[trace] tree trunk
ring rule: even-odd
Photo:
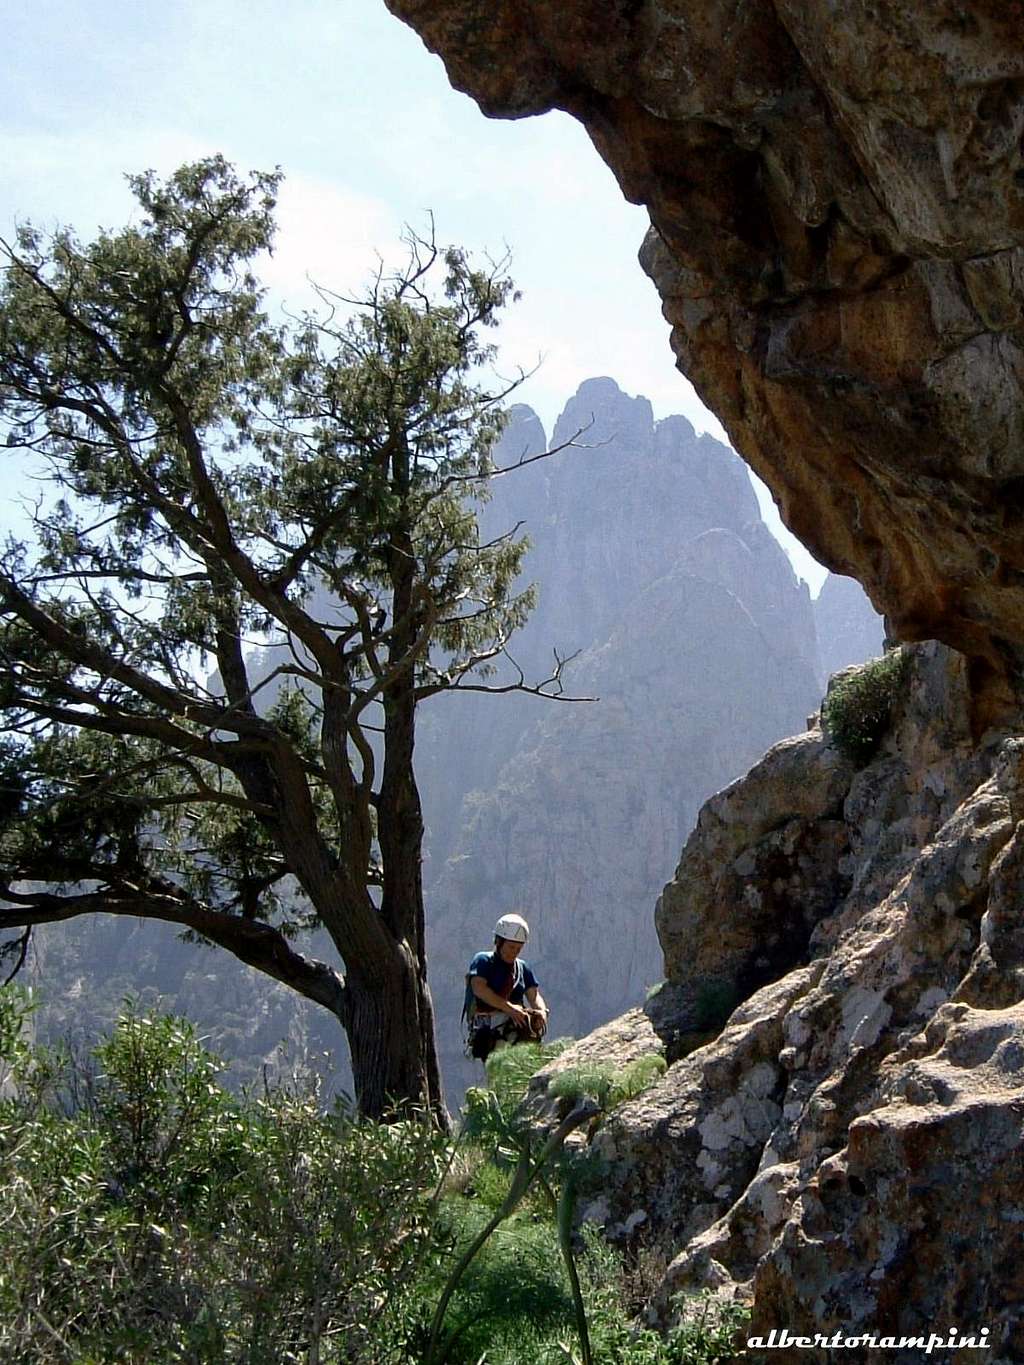
[[[361,1113],[376,1120],[407,1116],[413,1113],[427,1114],[446,1132],[451,1126],[441,1091],[434,1036],[433,1010],[425,975],[407,943],[398,944],[390,960],[369,974],[361,969],[347,971],[348,1016],[346,1026],[350,1049],[357,1104]]]
[[[377,803],[377,837],[382,863],[380,919],[395,946],[386,963],[374,962],[371,977],[362,964],[347,964],[352,1006],[349,1039],[360,1111],[379,1118],[390,1110],[420,1106],[447,1131],[450,1126],[444,1099],[434,1031],[434,1014],[427,981],[422,870],[423,818],[414,769],[415,725],[415,667],[407,665],[420,625],[413,607],[416,555],[409,526],[402,518],[392,531],[389,555],[393,619],[388,662],[397,673],[383,689],[384,735],[383,771]],[[392,484],[405,497],[409,487],[409,453],[403,443],[393,454]]]

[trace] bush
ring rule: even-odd
[[[563,1038],[547,1043],[524,1043],[509,1047],[500,1047],[489,1056],[485,1065],[488,1083],[504,1110],[509,1111],[524,1099],[531,1079],[535,1073],[559,1056],[572,1043],[573,1039]]]
[[[466,1092],[462,1128],[464,1135],[481,1148],[489,1146],[507,1150],[508,1132],[524,1130],[529,1127],[529,1119],[520,1109],[531,1079],[536,1072],[560,1055],[571,1043],[572,1039],[558,1039],[548,1043],[525,1043],[497,1048],[488,1058],[485,1065],[489,1087],[471,1087]]]
[[[557,1233],[551,1217],[546,1215],[539,1200],[533,1199],[503,1222],[488,1239],[462,1279],[449,1310],[446,1329],[452,1340],[445,1354],[446,1365],[474,1365],[485,1356],[487,1365],[540,1365],[557,1339],[570,1339],[574,1333],[572,1300],[559,1249]],[[444,1211],[456,1250],[467,1245],[491,1215],[493,1197],[447,1202]],[[502,1198],[508,1188],[509,1174],[496,1172],[503,1180]]]
[[[125,1017],[96,1051],[94,1069],[83,1075],[69,1057],[30,1046],[24,1040],[25,1001],[0,990],[0,1073],[8,1081],[0,1106],[0,1356],[12,1365],[298,1365],[421,1365],[444,1288],[475,1238],[497,1222],[457,1282],[435,1359],[449,1365],[567,1365],[578,1358],[579,1324],[565,1254],[571,1223],[571,1200],[554,1216],[560,1189],[571,1192],[583,1169],[578,1154],[561,1151],[521,1199],[514,1196],[524,1156],[539,1164],[541,1144],[515,1110],[532,1073],[566,1045],[523,1046],[498,1052],[488,1070],[500,1092],[480,1091],[476,1103],[487,1118],[480,1140],[463,1135],[458,1151],[425,1123],[373,1124],[342,1110],[324,1114],[315,1089],[267,1086],[259,1096],[230,1094],[221,1083],[221,1065],[182,1019]],[[716,1360],[725,1328],[714,1310],[663,1337],[629,1322],[621,1257],[589,1229],[578,1264],[595,1365],[703,1365]],[[634,1093],[664,1068],[653,1055],[618,1073],[586,1073],[586,1092],[601,1089],[609,1101]],[[456,1159],[467,1167],[464,1187],[440,1179]]]
[[[660,1053],[650,1053],[636,1059],[625,1067],[618,1068],[602,1063],[592,1063],[567,1069],[553,1078],[549,1087],[550,1095],[575,1101],[585,1095],[593,1096],[604,1113],[635,1097],[666,1072],[667,1063]]]
[[[448,1149],[444,1139],[423,1122],[380,1127],[343,1112],[322,1114],[315,1092],[269,1088],[260,1099],[231,1097],[218,1082],[220,1067],[184,1020],[125,1018],[97,1051],[100,1072],[86,1089],[86,1101],[67,1113],[66,1095],[82,1088],[30,1051],[12,1059],[17,1092],[0,1105],[0,1195],[6,1213],[0,1231],[0,1358],[15,1365],[102,1362],[274,1365],[289,1361],[364,1362],[398,1360],[412,1289],[438,1254],[434,1190]]]
[[[587,1302],[595,1365],[714,1365],[733,1358],[732,1340],[749,1315],[741,1306],[716,1300],[708,1293],[687,1299],[680,1295],[674,1302],[681,1320],[664,1335],[631,1319],[622,1310],[621,1280],[623,1272],[620,1254],[607,1244],[592,1226],[583,1229],[585,1253],[580,1262]]]
[[[859,765],[867,764],[889,728],[893,706],[903,687],[907,665],[903,650],[894,650],[838,678],[827,695],[822,710],[823,718],[833,742],[840,752]]]

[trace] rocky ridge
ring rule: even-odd
[[[883,652],[885,633],[882,618],[872,611],[859,584],[853,579],[830,574],[824,582],[814,604],[814,614],[823,676],[827,678],[849,666],[877,656]]]
[[[608,1163],[602,1195],[584,1214],[605,1223],[611,1235],[653,1247],[669,1265],[652,1310],[665,1315],[673,1293],[708,1288],[752,1304],[752,1336],[785,1326],[792,1333],[922,1335],[988,1328],[996,1362],[1020,1360],[1024,1344],[1017,1248],[1024,1211],[1024,1026],[1019,889],[1024,843],[1024,736],[993,731],[977,746],[970,730],[968,670],[963,657],[934,644],[913,648],[892,729],[874,760],[861,769],[838,754],[822,724],[773,748],[748,775],[707,802],[656,912],[669,979],[646,1008],[647,1031],[632,1016],[607,1028],[603,1047],[622,1064],[658,1045],[672,1062],[664,1078],[616,1113],[594,1142]],[[741,1002],[710,1040],[699,1002],[710,981]],[[831,1361],[828,1349],[773,1349],[773,1361]],[[862,1358],[910,1362],[920,1354],[878,1349]],[[555,1066],[575,1064],[570,1051]]]
[[[538,608],[511,647],[527,677],[545,677],[554,645],[564,654],[581,651],[566,675],[568,693],[599,698],[593,703],[555,705],[531,697],[443,698],[424,710],[416,756],[429,828],[426,878],[430,964],[442,1054],[454,1099],[479,1074],[463,1064],[457,1024],[465,964],[502,910],[524,907],[534,930],[529,953],[555,1008],[553,1026],[560,1034],[583,1034],[628,1007],[664,974],[649,908],[705,798],[741,773],[768,745],[800,725],[821,694],[813,603],[761,518],[747,473],[733,453],[677,416],[655,422],[648,400],[629,397],[608,378],[587,380],[568,403],[551,436],[555,446],[583,427],[586,445],[496,481],[483,532],[490,537],[519,522],[533,541],[524,576],[540,585]],[[500,466],[544,448],[544,433],[531,410],[519,407],[496,455]]]

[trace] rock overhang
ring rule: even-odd
[[[735,446],[772,490],[785,522],[830,569],[858,577],[900,640],[937,638],[972,656],[978,730],[1017,705],[1024,639],[1024,50],[1019,43],[1020,6],[989,0],[921,6],[854,0],[840,9],[793,0],[753,0],[746,5],[692,0],[386,0],[444,60],[451,80],[492,116],[517,118],[559,107],[581,120],[629,199],[646,205],[653,225],[640,257],[660,291],[678,363],[725,425]]]

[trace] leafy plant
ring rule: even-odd
[[[237,1096],[224,1089],[220,1064],[182,1019],[125,1016],[97,1051],[93,1070],[77,1077],[71,1058],[34,1047],[22,1035],[25,999],[0,991],[0,1045],[12,1062],[14,1082],[0,1101],[0,1356],[14,1365],[181,1365],[312,1365],[481,1365],[587,1365],[712,1365],[726,1330],[717,1308],[690,1309],[667,1338],[629,1321],[621,1258],[593,1229],[573,1232],[572,1200],[580,1159],[564,1150],[564,1137],[597,1110],[590,1098],[547,1138],[520,1124],[513,1102],[556,1046],[514,1049],[494,1068],[503,1096],[488,1092],[492,1123],[508,1115],[503,1137],[462,1138],[457,1149],[426,1122],[371,1123],[343,1108],[324,1114],[315,1089],[283,1085]],[[473,1183],[459,1188],[442,1178],[457,1159]]]
[[[0,1194],[5,1212],[0,1234],[0,1357],[16,1365],[119,1361],[150,1365],[197,1360],[216,1365],[273,1365],[290,1360],[370,1364],[400,1359],[411,1292],[439,1252],[435,1188],[449,1144],[423,1121],[377,1126],[346,1111],[323,1114],[315,1091],[269,1087],[261,1097],[232,1097],[219,1083],[220,1065],[183,1020],[128,1017],[98,1050],[99,1072],[85,1091],[88,1100],[69,1112],[61,1097],[75,1087],[24,1085],[0,1104]],[[17,1076],[32,1075],[32,1056],[19,1062]]]
[[[592,1095],[604,1113],[635,1097],[666,1072],[666,1059],[660,1053],[649,1053],[620,1068],[597,1062],[577,1066],[560,1073],[552,1079],[548,1090],[551,1095],[567,1099],[576,1099],[585,1095]]]
[[[709,1293],[687,1300],[680,1295],[674,1303],[680,1319],[665,1336],[623,1314],[619,1283],[622,1271],[619,1254],[603,1240],[598,1230],[588,1226],[583,1231],[585,1250],[580,1262],[585,1288],[595,1360],[601,1365],[714,1365],[732,1358],[734,1336],[749,1316],[743,1306],[714,1299]],[[566,1348],[562,1357],[566,1365],[579,1365],[573,1353]]]
[[[894,650],[840,676],[833,684],[823,704],[822,713],[829,735],[840,752],[859,765],[867,764],[890,726],[893,705],[903,689],[908,664],[902,650]]]

